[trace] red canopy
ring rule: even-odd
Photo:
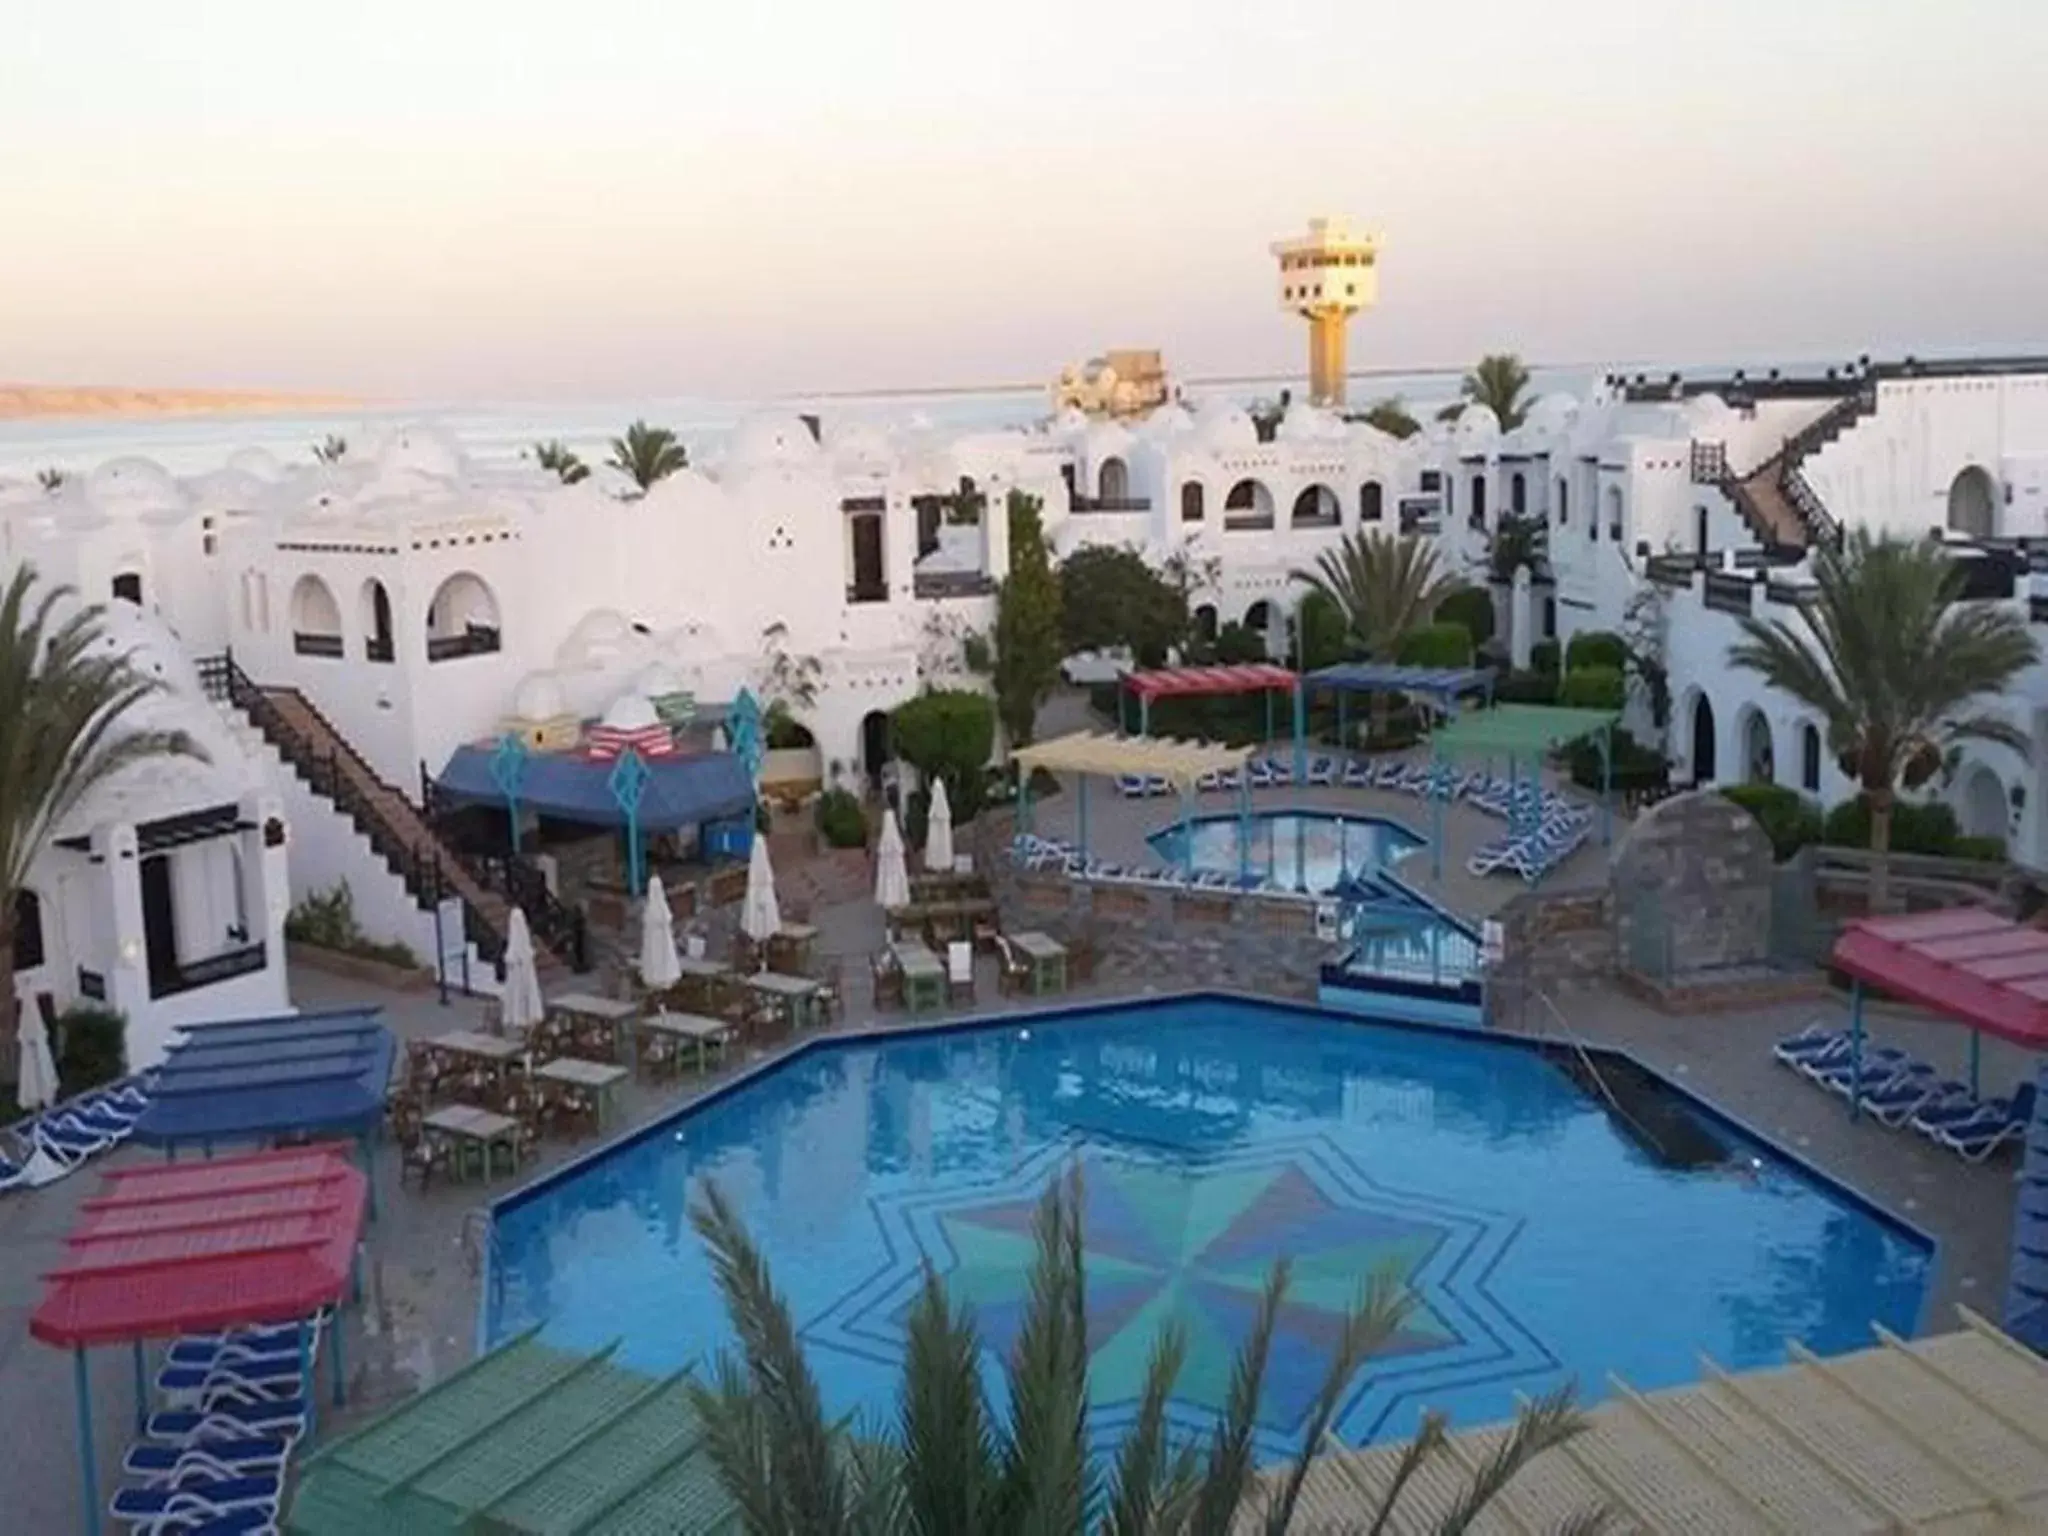
[[[367,1182],[339,1147],[320,1146],[110,1172],[100,1194],[86,1201],[61,1264],[44,1276],[46,1290],[30,1322],[32,1335],[55,1346],[81,1347],[246,1325],[290,1322],[341,1299],[365,1216]]]
[[[1856,919],[1846,924],[1832,951],[1833,964],[1848,974],[1977,1029],[2031,1049],[2048,1048],[2048,933],[1976,908],[1959,908],[1893,917]]]
[[[1168,696],[1221,695],[1292,689],[1296,683],[1296,674],[1288,668],[1270,663],[1177,668],[1137,672],[1124,675],[1123,684],[1142,699]]]

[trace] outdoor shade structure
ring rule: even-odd
[[[1124,699],[1128,696],[1138,700],[1138,735],[1149,736],[1151,704],[1155,699],[1228,696],[1256,692],[1266,695],[1265,735],[1269,742],[1275,737],[1274,694],[1285,692],[1294,696],[1294,716],[1297,728],[1296,757],[1300,758],[1298,674],[1287,667],[1272,663],[1245,664],[1182,667],[1126,673],[1119,680],[1119,727],[1128,733],[1129,725]],[[1302,764],[1297,762],[1297,779]]]
[[[713,1464],[703,1425],[691,1405],[687,1372],[653,1378],[618,1363],[612,1347],[584,1355],[546,1346],[531,1332],[478,1359],[361,1429],[324,1447],[304,1463],[283,1529],[297,1536],[352,1536],[376,1531],[538,1533],[619,1536],[625,1533],[737,1529],[737,1515]]]
[[[1612,769],[1612,732],[1621,715],[1619,711],[1522,704],[1502,704],[1456,716],[1431,733],[1429,743],[1435,760],[1506,761],[1511,782],[1519,779],[1525,768],[1530,782],[1539,784],[1542,761],[1557,748],[1592,737],[1600,749],[1602,766],[1601,805],[1601,842],[1612,843],[1611,773]],[[1443,796],[1432,793],[1432,857],[1435,876],[1442,877]],[[1510,833],[1522,830],[1511,816]]]
[[[1478,694],[1491,704],[1494,675],[1490,670],[1477,668],[1432,668],[1357,662],[1331,665],[1303,675],[1297,695],[1296,739],[1297,743],[1296,782],[1301,782],[1304,765],[1298,758],[1306,735],[1306,710],[1316,691],[1335,692],[1337,700],[1337,738],[1340,745],[1348,743],[1347,700],[1352,693],[1379,694],[1399,693],[1428,699],[1441,713],[1452,713],[1462,698]]]
[[[367,1180],[338,1146],[309,1146],[194,1163],[124,1169],[106,1174],[100,1193],[86,1200],[29,1323],[33,1338],[74,1353],[86,1530],[99,1530],[98,1481],[86,1350],[127,1343],[133,1354],[138,1433],[148,1412],[144,1343],[234,1327],[298,1325],[302,1395],[309,1420],[313,1410],[312,1318],[323,1308],[338,1306],[357,1279],[356,1263],[367,1207]],[[341,1402],[346,1374],[339,1319],[330,1326],[335,1401]]]
[[[382,1122],[396,1044],[377,1007],[273,1017],[189,1027],[161,1064],[148,1106],[133,1129],[136,1140],[163,1147],[171,1160],[180,1146],[197,1143],[210,1154],[214,1145],[289,1136],[354,1136],[362,1146],[365,1170],[370,1167],[369,1140]]]
[[[1192,792],[1198,779],[1208,774],[1242,769],[1255,749],[1210,743],[1080,732],[1017,749],[1012,756],[1020,771],[1018,827],[1028,832],[1031,825],[1030,775],[1034,768],[1077,776],[1077,848],[1085,858],[1088,842],[1088,786],[1091,776],[1163,778],[1174,786],[1179,796],[1184,834],[1191,819]],[[1249,820],[1249,792],[1240,782],[1240,817]],[[1181,846],[1192,851],[1192,840],[1184,835]],[[1240,848],[1249,848],[1249,836],[1240,837]]]

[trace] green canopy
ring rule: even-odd
[[[356,1536],[377,1532],[497,1533],[501,1536],[631,1536],[648,1533],[737,1531],[739,1518],[717,1477],[683,1372],[657,1379],[615,1363],[612,1346],[591,1355],[548,1347],[529,1332],[467,1366],[360,1430],[323,1448],[305,1464],[284,1529],[296,1536]]]
[[[1469,758],[1523,758],[1540,756],[1558,747],[1612,727],[1620,719],[1620,711],[1511,703],[1457,715],[1430,734],[1429,744],[1438,755]]]

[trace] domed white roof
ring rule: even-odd
[[[560,681],[550,672],[534,672],[522,679],[514,690],[512,714],[517,719],[532,721],[550,720],[570,712]]]
[[[423,424],[407,424],[396,429],[383,443],[377,457],[379,474],[411,473],[454,479],[462,473],[467,459],[457,440],[440,429]]]
[[[174,477],[155,461],[141,457],[125,457],[111,460],[91,472],[84,485],[88,498],[109,515],[139,517],[146,514],[181,511],[187,506],[186,497]]]
[[[1178,402],[1170,402],[1156,409],[1145,418],[1140,429],[1141,435],[1156,440],[1163,440],[1193,432],[1196,426],[1195,418]]]
[[[1579,403],[1575,397],[1564,393],[1550,393],[1540,397],[1524,414],[1522,429],[1538,433],[1554,433],[1568,429],[1579,412]]]
[[[728,450],[727,461],[737,468],[752,468],[808,463],[817,456],[818,444],[805,423],[793,416],[771,413],[762,413],[747,418],[737,429]]]
[[[254,511],[269,505],[276,494],[275,487],[258,477],[231,465],[202,476],[188,483],[192,499],[203,507],[228,511]]]
[[[660,697],[682,691],[685,685],[674,669],[660,659],[645,666],[636,676],[633,685],[638,692],[651,698]]]
[[[1258,445],[1257,431],[1249,415],[1241,406],[1223,399],[1213,399],[1202,406],[1196,417],[1196,431],[1203,446],[1212,452],[1236,452],[1254,448]]]
[[[239,450],[230,456],[226,463],[226,468],[263,481],[274,481],[282,476],[282,467],[274,455],[266,448],[255,446]]]
[[[850,418],[833,423],[827,427],[825,441],[834,454],[841,459],[869,463],[886,461],[891,455],[889,438],[886,432],[872,423]]]
[[[1090,462],[1099,465],[1103,459],[1128,453],[1135,440],[1131,432],[1119,423],[1111,421],[1101,421],[1089,426],[1084,438],[1085,453]]]
[[[1298,400],[1288,408],[1277,430],[1278,440],[1290,442],[1317,442],[1341,440],[1345,434],[1344,422],[1333,413],[1322,410]]]
[[[584,615],[558,649],[556,660],[559,667],[573,669],[605,666],[630,654],[646,639],[636,632],[623,614],[611,609],[595,609]]]
[[[1478,402],[1467,402],[1454,422],[1454,436],[1462,442],[1476,442],[1497,438],[1501,431],[1499,419],[1490,407]]]
[[[643,694],[630,691],[619,696],[605,711],[601,723],[605,727],[621,730],[637,730],[659,725],[660,718],[652,702]]]

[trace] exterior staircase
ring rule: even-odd
[[[476,861],[450,846],[401,792],[381,778],[323,714],[298,689],[255,684],[227,655],[202,660],[199,670],[209,695],[234,705],[265,738],[289,767],[312,789],[344,813],[422,907],[430,911],[451,895],[462,902],[465,936],[482,959],[495,965],[502,957],[514,905],[526,911],[542,978],[587,968],[587,944],[581,915],[561,905],[548,891],[537,869],[518,860]]]
[[[1768,553],[1795,556],[1816,543],[1838,547],[1843,533],[1837,520],[1827,511],[1800,472],[1804,461],[1876,410],[1875,383],[1866,383],[1787,439],[1779,451],[1741,478],[1731,474],[1719,444],[1694,443],[1691,476],[1695,483],[1712,484],[1723,491]]]

